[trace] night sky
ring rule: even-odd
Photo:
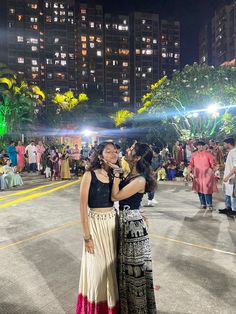
[[[103,4],[105,12],[127,13],[136,10],[158,13],[164,18],[169,17],[173,17],[179,19],[181,23],[182,49],[182,65],[191,64],[196,61],[198,61],[198,35],[201,24],[212,16],[217,5],[224,3],[224,0],[98,0],[100,1],[93,1],[100,4]]]

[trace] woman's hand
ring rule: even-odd
[[[85,242],[85,248],[86,252],[91,253],[89,254],[94,254],[94,243],[92,239],[89,239],[89,240]]]

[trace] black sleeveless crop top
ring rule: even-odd
[[[134,209],[139,209],[140,207],[141,203],[144,193],[137,193],[133,195],[126,199],[119,201],[119,206],[120,210],[123,210],[124,206],[129,206],[131,210]],[[124,179],[120,184],[120,189],[124,188],[125,186],[129,184],[130,180],[128,179]]]
[[[113,207],[113,203],[114,204],[111,200],[112,182],[110,183],[104,183],[99,180],[98,179],[94,171],[91,171],[91,175],[92,177],[89,192],[88,202],[88,206],[91,208],[108,208]]]

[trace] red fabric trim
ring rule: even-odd
[[[96,304],[89,301],[87,297],[86,297],[81,294],[78,295],[76,310],[76,314],[119,314],[119,306],[118,302],[113,308],[108,308],[108,306],[107,301],[103,301]]]

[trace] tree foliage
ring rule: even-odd
[[[45,95],[38,86],[33,85],[29,85],[27,82],[18,80],[16,74],[6,66],[0,63],[0,135],[13,132],[17,133],[24,125],[32,122],[35,116],[38,112],[40,107],[45,99]]]

